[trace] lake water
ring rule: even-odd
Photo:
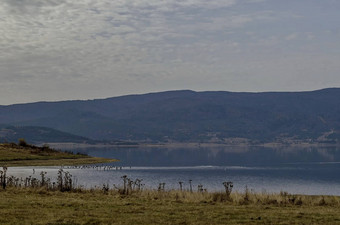
[[[106,165],[119,167],[115,169],[108,170],[103,167],[82,169],[78,168],[63,168],[70,172],[76,180],[77,184],[89,188],[105,184],[121,186],[122,182],[121,176],[126,175],[132,179],[141,179],[147,188],[157,189],[159,183],[165,183],[165,189],[179,189],[179,181],[184,182],[183,187],[188,190],[190,179],[195,190],[200,183],[209,191],[219,191],[224,189],[222,182],[231,180],[234,184],[234,190],[244,191],[245,187],[256,192],[276,192],[285,191],[296,194],[340,195],[340,148],[270,148],[256,147],[250,148],[228,147],[220,148],[101,148],[91,148],[73,149],[73,151],[95,156],[120,159],[120,162]],[[9,174],[21,177],[32,175],[33,167],[9,168]],[[41,170],[46,171],[50,177],[57,177],[58,167],[36,167],[34,176],[38,177]]]

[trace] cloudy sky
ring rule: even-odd
[[[320,89],[327,87],[340,87],[340,0],[167,0],[0,0],[0,105],[46,100],[89,99],[108,97],[136,93],[141,93],[180,89],[242,91],[296,91]]]

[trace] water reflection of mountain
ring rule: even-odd
[[[329,148],[296,148],[292,147],[286,148],[273,148],[253,147],[249,148],[235,147],[222,147],[218,148],[133,148],[99,148],[93,149],[89,148],[77,149],[72,151],[84,153],[95,156],[120,159],[122,165],[135,166],[195,166],[206,165],[221,166],[244,165],[273,165],[297,163],[333,162],[340,162],[340,149],[335,147]]]

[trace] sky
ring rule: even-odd
[[[104,98],[123,95],[186,89],[201,91],[210,90],[248,92],[277,91],[304,91],[340,86],[340,0],[165,0],[0,0],[0,105],[30,102]]]

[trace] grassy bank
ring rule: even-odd
[[[168,190],[164,189],[164,183],[160,183],[157,190],[147,190],[138,178],[134,181],[122,175],[122,183],[113,185],[103,184],[98,184],[97,188],[88,189],[75,185],[74,180],[69,172],[59,168],[57,179],[51,179],[46,176],[46,172],[40,172],[40,179],[29,176],[25,178],[6,175],[7,168],[1,168],[0,173],[0,224],[109,224],[225,224],[340,224],[340,196],[316,196],[294,195],[283,192],[278,194],[258,193],[250,192],[247,187],[243,193],[232,192],[232,182],[224,182],[225,192],[208,192],[200,187],[195,191],[191,189]]]
[[[103,163],[117,161],[117,160],[87,156],[87,155],[78,154],[74,154],[70,152],[57,151],[46,146],[44,147],[39,147],[31,145],[25,144],[19,145],[11,143],[13,144],[0,144],[0,166],[49,166],[72,165],[77,165],[90,164]]]
[[[245,202],[245,193],[232,193],[229,200],[223,200],[220,193],[203,193],[183,191],[168,191],[163,192],[146,190],[128,195],[123,195],[112,189],[104,194],[102,190],[80,190],[72,192],[47,191],[43,188],[38,189],[26,188],[19,189],[15,188],[10,188],[5,191],[0,189],[1,200],[0,205],[0,224],[131,224],[248,224],[340,224],[340,198],[328,196],[296,196],[284,194],[249,194]]]

